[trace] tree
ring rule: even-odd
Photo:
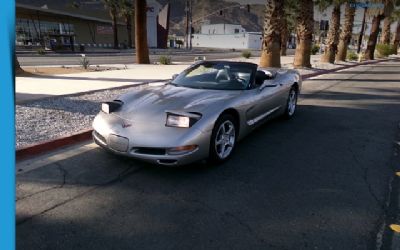
[[[150,63],[149,56],[149,51],[147,41],[147,27],[146,23],[147,15],[147,11],[146,0],[136,0],[135,3],[135,38],[136,58],[136,62],[139,64],[148,64]]]
[[[373,60],[379,32],[380,25],[381,21],[393,11],[394,5],[394,1],[392,0],[375,0],[372,2],[384,4],[384,8],[370,8],[368,9],[370,17],[371,16],[373,16],[371,30],[368,41],[367,48],[365,52],[365,59],[368,60]]]
[[[393,6],[387,10],[387,15],[384,19],[382,32],[381,41],[379,41],[383,44],[390,44],[391,32],[390,28],[392,23],[397,21],[400,20],[400,9],[395,9],[395,6],[399,6],[400,5],[400,1],[398,0],[394,1],[393,2]],[[396,36],[396,34],[393,35]]]
[[[388,16],[384,18],[382,31],[381,40],[380,42],[383,44],[390,44],[390,28],[392,21],[391,23],[391,18],[392,17]]]
[[[396,32],[393,43],[393,50],[396,56],[398,54],[398,50],[400,42],[400,19],[397,24]]]
[[[321,10],[325,10],[329,5],[333,4],[333,9],[328,33],[326,41],[325,40],[326,45],[324,53],[321,59],[323,62],[334,63],[336,54],[337,53],[340,31],[340,14],[341,16],[340,10],[341,4],[345,1],[341,0],[318,0],[317,3]]]
[[[394,35],[393,44],[393,50],[396,55],[398,54],[398,50],[400,41],[400,9],[396,9],[392,14],[393,21],[397,21],[397,25],[396,32]]]
[[[280,33],[281,37],[280,44],[281,42],[280,51],[280,55],[282,56],[286,56],[287,54],[287,44],[289,35],[288,22],[285,14],[283,14],[282,22],[281,35]]]
[[[262,45],[262,51],[260,61],[260,67],[281,67],[280,59],[281,39],[281,32],[283,12],[284,0],[267,0],[264,20],[264,29]]]
[[[133,7],[132,0],[120,0],[120,17],[121,15],[124,19],[126,25],[128,41],[128,47],[131,48],[133,47],[132,38],[132,23]]]
[[[113,45],[114,49],[118,49],[119,48],[118,35],[118,27],[117,20],[119,4],[118,0],[103,0],[104,3],[106,8],[109,9],[109,13],[112,20],[113,38],[114,43]]]
[[[296,49],[294,61],[294,67],[296,68],[307,67],[311,67],[311,63],[310,61],[311,57],[312,37],[314,26],[314,21],[313,17],[314,13],[314,5],[313,0],[298,0],[299,6],[298,14],[296,19],[297,21],[296,32],[297,36],[296,40],[297,44]]]
[[[344,61],[346,60],[347,50],[351,40],[354,23],[355,9],[356,11],[355,6],[351,5],[355,2],[351,1],[346,3],[345,10],[345,18],[344,27],[340,35],[338,47],[338,51],[336,55],[336,61]]]
[[[297,0],[285,0],[284,5],[281,34],[281,56],[286,56],[287,46],[288,41],[290,34],[294,32],[295,28],[297,8]]]
[[[19,73],[23,71],[21,67],[15,52],[14,53],[14,69],[15,73]]]

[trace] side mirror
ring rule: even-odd
[[[172,75],[172,80],[176,79],[177,78],[179,74],[176,74]]]

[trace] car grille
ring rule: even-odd
[[[135,153],[141,154],[154,155],[165,155],[166,153],[166,149],[161,148],[157,148],[141,147],[135,147],[137,148],[132,148],[132,151]]]

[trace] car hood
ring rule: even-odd
[[[226,102],[239,95],[242,91],[238,90],[231,90],[227,91],[223,90],[196,89],[192,88],[174,86],[169,84],[167,84],[160,86],[154,86],[142,88],[128,93],[118,98],[124,103],[121,109],[114,113],[122,118],[130,120],[133,119],[137,122],[165,122],[165,111],[197,112],[203,114],[213,105],[215,107],[220,107],[214,105],[221,105],[221,110]]]

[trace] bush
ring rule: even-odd
[[[82,54],[82,58],[80,59],[80,63],[81,67],[85,69],[85,70],[88,69],[89,65],[90,65],[90,61],[88,60],[84,54]]]
[[[388,44],[377,44],[376,48],[378,56],[379,57],[387,57],[392,54],[396,54],[395,53],[393,46]]]
[[[248,50],[242,51],[242,55],[241,53],[242,57],[247,58],[247,59],[251,57],[252,55],[251,51]]]
[[[320,46],[318,45],[313,45],[311,50],[311,54],[314,55],[315,55],[319,52],[320,48]]]
[[[40,55],[44,55],[45,54],[45,50],[43,48],[39,48],[38,50],[37,48],[37,53]]]
[[[348,51],[347,54],[346,58],[348,59],[346,60],[353,61],[357,61],[359,56],[358,55],[356,52],[352,51]]]
[[[163,65],[167,65],[171,64],[171,57],[167,56],[160,56],[159,61],[159,63]]]

